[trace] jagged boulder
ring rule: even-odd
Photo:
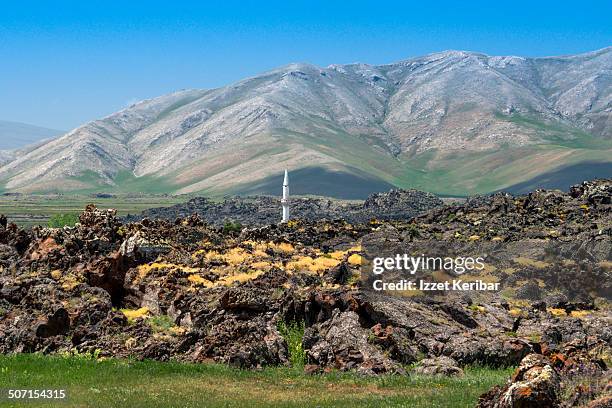
[[[601,406],[609,401],[609,394],[610,390],[608,386],[612,380],[612,373],[599,358],[590,354],[588,350],[569,346],[560,353],[554,353],[548,356],[540,354],[530,354],[523,359],[510,380],[505,386],[497,386],[481,396],[478,403],[478,408],[505,408],[568,407],[584,406],[591,401],[594,406]]]
[[[330,319],[320,324],[311,327],[308,337],[309,348],[306,350],[309,363],[325,367],[330,367],[345,371],[350,370],[368,374],[375,374],[389,372],[403,372],[399,365],[384,355],[381,350],[369,341],[369,332],[360,326],[358,315],[351,311],[341,312],[336,308]]]
[[[559,406],[560,378],[549,359],[544,356],[536,354],[530,354],[524,358],[512,377],[511,383],[504,387],[497,387],[481,397],[478,404],[478,408],[518,408],[555,407]]]

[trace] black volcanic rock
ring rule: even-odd
[[[431,209],[441,206],[443,202],[433,194],[414,190],[407,190],[395,189],[388,192],[372,194],[363,203],[341,201],[324,198],[292,198],[291,203],[291,213],[293,218],[309,221],[322,220],[343,220],[350,223],[364,223],[373,219],[382,220],[408,220]],[[179,217],[186,217],[195,213],[211,225],[221,226],[228,220],[235,221],[247,226],[261,226],[273,224],[280,222],[281,207],[279,198],[266,196],[254,196],[252,197],[232,197],[220,202],[201,197],[191,199],[189,202],[168,207],[144,210],[140,215],[131,215],[124,218],[129,222],[139,221],[145,218],[162,218],[172,220]]]
[[[610,320],[612,245],[612,204],[607,204],[612,179],[583,183],[568,193],[540,190],[518,197],[502,194],[470,200],[462,205],[439,206],[413,218],[402,218],[408,202],[438,203],[434,196],[398,191],[373,197],[346,216],[363,217],[369,222],[352,224],[343,220],[296,220],[291,223],[246,227],[231,233],[202,221],[239,215],[263,223],[268,213],[251,213],[261,207],[278,217],[277,201],[271,198],[227,200],[221,204],[201,199],[165,210],[170,220],[150,217],[139,222],[121,223],[115,212],[88,206],[74,228],[50,229],[37,227],[26,230],[0,223],[0,353],[40,352],[63,353],[76,348],[80,353],[95,352],[101,356],[151,358],[162,361],[217,362],[247,368],[289,364],[292,360],[284,333],[287,327],[305,327],[302,343],[307,371],[352,370],[370,375],[405,372],[405,365],[416,363],[416,372],[455,375],[468,365],[521,366],[507,386],[495,388],[481,398],[480,407],[575,406],[606,397],[604,387],[611,372],[600,359],[612,354]],[[364,258],[389,249],[406,253],[484,255],[489,268],[471,277],[501,284],[497,292],[385,294],[372,291],[363,275]],[[326,200],[304,199],[314,218],[315,209],[339,216],[343,204]],[[372,214],[386,214],[401,219],[369,221]]]

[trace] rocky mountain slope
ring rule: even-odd
[[[304,324],[302,343],[308,373],[351,370],[371,376],[383,373],[461,375],[464,365],[520,366],[508,386],[495,388],[481,398],[480,407],[581,406],[597,398],[609,398],[611,336],[612,180],[599,180],[574,186],[569,192],[537,191],[518,197],[501,194],[437,208],[410,220],[350,224],[343,221],[303,221],[230,231],[208,226],[196,215],[171,221],[146,219],[138,223],[120,223],[113,210],[101,210],[89,205],[75,228],[22,230],[0,217],[0,352],[87,353],[91,355],[223,363],[250,368],[272,365],[289,365],[289,349],[282,332],[283,325]],[[407,253],[460,252],[485,256],[487,268],[461,277],[464,282],[481,281],[501,284],[497,291],[375,292],[369,286],[368,261],[378,248],[391,248]],[[437,269],[426,277],[440,283],[451,278]]]
[[[9,150],[0,150],[0,165],[2,165],[14,160],[15,156],[13,152]]]
[[[610,162],[612,143],[612,47],[580,55],[542,58],[494,57],[472,52],[448,51],[381,66],[363,64],[335,65],[323,68],[307,64],[291,64],[222,88],[207,90],[185,90],[136,104],[115,114],[87,124],[0,167],[0,181],[6,190],[32,191],[59,190],[101,190],[230,193],[267,193],[278,190],[275,178],[285,167],[298,174],[291,180],[297,185],[323,190],[326,182],[334,185],[327,195],[343,196],[344,187],[355,185],[365,186],[365,193],[387,190],[390,186],[413,187],[440,193],[459,194],[495,191],[576,164]]]

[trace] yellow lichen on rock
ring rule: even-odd
[[[168,331],[171,335],[178,336],[183,335],[186,331],[186,329],[182,327],[178,326],[172,326],[172,327],[168,329]]]
[[[431,277],[432,277],[434,281],[439,282],[451,281],[453,278],[450,274],[444,271],[440,270],[436,270],[432,272],[431,273]]]
[[[342,261],[324,256],[313,258],[309,256],[304,256],[302,257],[298,257],[291,261],[287,263],[287,269],[295,271],[302,271],[307,270],[314,273],[319,273],[334,267],[338,265]]]
[[[170,263],[152,262],[153,263],[140,265],[137,267],[138,273],[138,279],[141,280],[145,278],[152,270],[161,269],[168,269],[172,271],[178,271],[188,273],[194,273],[199,271],[199,268],[187,267],[187,266],[172,264]]]
[[[314,260],[312,257],[308,256],[304,256],[302,257],[298,257],[298,258],[287,263],[287,269],[296,271],[298,270],[309,269],[310,265],[312,264]]]
[[[604,260],[599,262],[598,265],[607,270],[612,270],[612,262]]]
[[[225,276],[221,278],[216,282],[215,281],[215,286],[229,286],[236,282],[243,283],[252,280],[256,278],[264,273],[263,271],[252,271],[247,273],[240,273],[235,275]]]
[[[351,265],[356,266],[361,265],[363,260],[361,255],[354,253],[348,257],[348,263]]]
[[[327,255],[333,259],[340,260],[344,259],[344,257],[346,254],[346,252],[344,251],[335,251],[330,253]]]
[[[415,297],[424,295],[424,292],[418,289],[413,289],[415,290],[403,290],[393,291],[390,295],[395,296],[407,298]]]
[[[257,248],[258,249],[254,249],[252,254],[253,254],[254,257],[263,258],[268,258],[271,256],[264,251],[264,250]]]
[[[131,349],[135,347],[137,344],[137,339],[133,337],[129,337],[125,342],[124,344],[127,349]]]
[[[495,283],[499,282],[499,277],[490,274],[476,275],[469,275],[465,274],[467,275],[462,275],[462,280],[466,282],[472,282],[481,281],[487,283]]]
[[[592,313],[591,311],[585,310],[573,310],[575,311],[571,311],[570,315],[571,317],[580,318],[580,319],[585,318],[591,315]]]
[[[270,262],[266,261],[257,261],[250,264],[250,267],[254,269],[262,269],[267,270],[271,268],[272,266],[272,264]]]
[[[198,285],[208,287],[214,287],[213,283],[206,279],[198,275],[193,274],[188,276],[188,281],[196,285]]]
[[[246,241],[242,244],[247,246],[247,248],[237,247],[232,248],[223,253],[216,251],[211,251],[205,254],[205,258],[210,261],[218,261],[223,262],[231,266],[236,266],[246,264],[257,259],[266,258],[270,258],[269,254],[265,252],[267,249],[267,244],[256,243],[252,241]]]
[[[278,244],[273,244],[275,243],[270,242],[269,247],[283,253],[292,253],[296,250],[295,249],[293,245],[289,243],[282,242]]]
[[[565,309],[557,308],[547,308],[547,311],[554,316],[559,317],[567,316],[567,311],[566,313]]]
[[[71,291],[73,289],[81,283],[84,283],[84,276],[82,275],[68,274],[61,277],[60,278],[60,282],[63,290],[67,291]]]
[[[518,308],[513,308],[509,310],[509,314],[514,317],[518,317],[520,316],[524,317],[527,316],[527,312],[524,311]]]
[[[252,258],[252,255],[250,254],[244,249],[240,247],[232,248],[224,254],[223,253],[222,258],[228,265],[239,265],[243,263]]]
[[[207,251],[204,249],[200,249],[196,251],[191,255],[192,259],[194,259],[195,260],[199,255],[206,254]]]
[[[483,267],[480,271],[481,274],[490,274],[494,273],[497,269],[495,266],[487,263],[483,263]],[[478,272],[477,270],[476,272]]]
[[[332,258],[322,257],[316,257],[313,262],[309,268],[310,271],[315,272],[321,272],[332,268],[338,265],[341,261]]]
[[[122,309],[120,310],[127,318],[130,323],[135,321],[137,319],[144,318],[148,318],[149,316],[149,309],[146,307],[141,307],[141,308],[133,310],[129,309]]]
[[[205,256],[206,259],[210,261],[219,260],[223,260],[223,256],[217,251],[213,251],[207,252]]]
[[[294,228],[299,225],[299,221],[294,219],[292,219],[288,221],[286,225],[290,228]]]

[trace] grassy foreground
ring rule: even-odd
[[[374,379],[345,373],[309,376],[296,369],[284,368],[269,368],[259,371],[237,370],[222,365],[169,363],[150,361],[105,360],[101,361],[79,357],[55,357],[21,354],[23,355],[0,356],[0,388],[39,389],[65,389],[68,396],[66,401],[41,402],[31,400],[19,403],[0,401],[0,406],[17,407],[59,406],[66,407],[310,407],[473,407],[479,395],[495,384],[503,383],[510,374],[510,369],[495,370],[483,368],[468,368],[463,378],[383,376]]]

